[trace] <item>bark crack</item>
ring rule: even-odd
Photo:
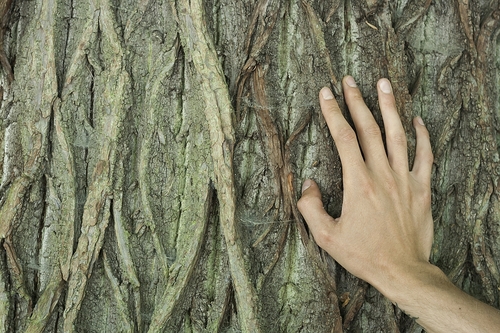
[[[12,83],[14,79],[14,75],[9,61],[5,52],[4,45],[5,33],[10,16],[9,15],[13,0],[4,0],[0,2],[0,62],[7,77],[8,84]]]
[[[70,15],[68,19],[67,20],[66,28],[66,32],[64,44],[64,52],[62,56],[63,60],[62,61],[62,70],[66,72],[66,60],[68,52],[69,41],[71,26],[71,21],[73,20],[74,16],[74,6],[73,1],[75,0],[70,0],[69,7],[70,5]],[[59,83],[60,87],[58,88],[62,91],[63,86],[65,82],[61,79]]]
[[[224,235],[229,258],[229,266],[239,308],[238,315],[242,332],[260,332],[256,302],[257,298],[255,289],[250,280],[246,267],[241,244],[236,227],[234,177],[233,166],[234,130],[232,122],[232,114],[233,110],[223,72],[221,67],[212,41],[208,39],[208,34],[203,15],[203,6],[201,0],[178,0],[172,2],[172,7],[183,34],[181,36],[185,51],[189,54],[200,77],[202,94],[205,104],[205,115],[210,133],[215,179],[215,185],[219,196],[220,212],[220,221]]]

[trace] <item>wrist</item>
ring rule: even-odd
[[[378,290],[409,316],[415,319],[426,331],[441,332],[497,332],[500,325],[500,311],[479,301],[456,287],[438,267],[424,262],[398,268],[398,270],[387,274],[380,284],[373,284]]]
[[[448,287],[453,286],[447,277],[438,267],[426,262],[417,262],[388,272],[382,279],[373,284],[375,288],[379,290],[383,295],[404,310],[409,307],[415,304],[415,299],[420,297],[422,292],[426,292],[435,288],[441,288],[445,289]]]

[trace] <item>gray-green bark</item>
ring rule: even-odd
[[[321,185],[326,209],[334,216],[341,212],[342,186],[340,161],[317,103],[317,92],[327,84],[341,97],[340,78],[349,73],[355,77],[378,122],[382,124],[376,101],[375,81],[386,76],[392,81],[411,150],[415,143],[410,119],[420,114],[430,130],[435,160],[432,185],[435,240],[431,257],[461,289],[498,308],[499,304],[500,226],[499,92],[500,79],[499,0],[472,0],[286,0],[82,0],[4,0],[0,2],[1,43],[0,176],[0,332],[343,332],[422,332],[421,328],[366,283],[351,276],[316,246],[296,208],[302,180],[311,176]]]

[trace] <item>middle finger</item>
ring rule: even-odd
[[[385,161],[385,164],[388,164],[387,157],[381,135],[381,131],[372,114],[366,105],[358,88],[354,80],[351,76],[346,76],[343,80],[343,86],[345,99],[355,126],[361,148],[367,165],[375,164],[379,165],[381,161]]]

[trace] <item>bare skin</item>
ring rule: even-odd
[[[355,133],[343,116],[330,90],[323,87],[319,96],[322,112],[338,150],[342,162],[344,189],[341,217],[333,218],[324,210],[319,189],[314,181],[306,180],[303,185],[303,192],[297,206],[305,219],[318,245],[325,250],[350,273],[368,282],[409,315],[413,317],[429,332],[500,332],[500,311],[473,298],[452,284],[440,269],[428,262],[433,240],[433,221],[431,211],[431,198],[430,183],[433,159],[428,132],[420,116],[413,121],[417,137],[416,154],[413,169],[409,171],[406,136],[397,111],[390,83],[387,79],[381,79],[377,84],[379,103],[383,118],[387,145],[387,154],[383,144],[381,132],[352,77],[348,76],[343,79],[344,95],[356,128]]]

